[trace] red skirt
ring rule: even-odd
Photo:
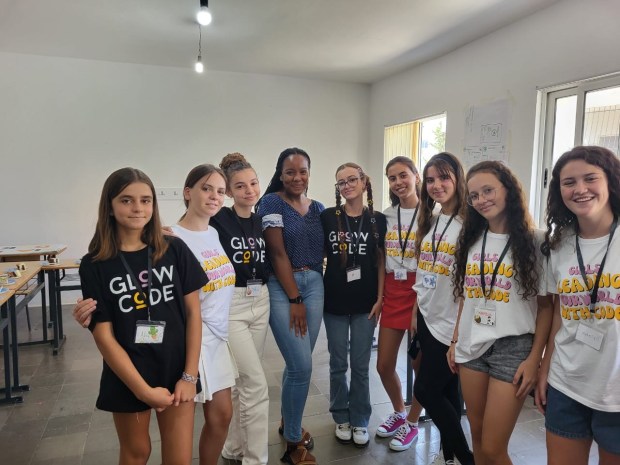
[[[403,330],[410,330],[412,312],[417,296],[412,287],[415,283],[416,277],[416,272],[407,272],[407,281],[394,280],[394,273],[386,273],[385,279],[384,290],[383,307],[380,320],[380,325],[387,328]]]

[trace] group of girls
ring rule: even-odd
[[[145,463],[151,451],[147,425],[152,407],[156,409],[162,440],[162,463],[190,463],[194,398],[203,404],[205,423],[200,440],[200,464],[216,464],[219,454],[248,463],[267,463],[267,386],[260,362],[268,321],[284,361],[280,433],[287,443],[282,460],[292,465],[315,465],[313,436],[301,424],[312,372],[312,352],[324,320],[330,356],[330,405],[337,441],[367,447],[370,414],[369,363],[375,325],[379,324],[377,368],[394,410],[377,429],[377,436],[391,438],[389,447],[397,452],[409,448],[418,434],[417,421],[423,406],[440,431],[442,451],[434,463],[509,464],[508,443],[525,398],[537,382],[536,401],[546,416],[548,463],[587,462],[592,439],[597,440],[601,464],[619,464],[620,396],[615,388],[619,380],[620,297],[617,293],[619,239],[614,234],[620,209],[620,162],[610,151],[596,147],[577,147],[559,158],[550,183],[546,237],[534,229],[519,181],[502,162],[483,162],[471,168],[466,176],[458,158],[446,152],[433,156],[420,176],[410,159],[396,156],[386,167],[392,205],[382,214],[374,210],[371,181],[358,164],[346,163],[336,169],[335,207],[327,208],[307,196],[311,163],[307,152],[297,148],[285,149],[278,158],[276,170],[262,199],[255,170],[238,153],[224,158],[221,170],[205,164],[190,171],[184,190],[187,212],[171,230],[184,240],[163,236],[152,182],[140,171],[126,168],[112,174],[103,188],[96,232],[80,269],[85,299],[76,306],[75,319],[90,327],[105,362],[97,408],[112,411],[121,446],[120,464]],[[407,415],[396,368],[397,352],[407,329],[418,346],[414,404]],[[471,428],[473,448],[471,452],[460,422],[459,378]],[[221,208],[226,192],[235,199],[233,208]]]
[[[416,436],[415,424],[422,405],[440,431],[442,451],[434,463],[489,464],[511,464],[507,445],[526,397],[536,385],[536,403],[545,416],[548,464],[587,463],[593,439],[597,442],[600,464],[620,464],[620,394],[617,388],[620,377],[620,279],[620,240],[615,234],[620,207],[620,159],[602,147],[576,147],[559,158],[553,170],[547,206],[547,233],[535,230],[520,182],[504,164],[487,160],[472,167],[465,176],[459,160],[448,152],[434,155],[424,168],[419,198],[409,186],[420,179],[414,167],[403,160],[390,162],[386,168],[393,204],[416,209],[406,217],[418,219],[416,233],[403,219],[404,208],[396,208],[396,226],[389,216],[385,248],[387,256],[396,256],[401,265],[387,266],[379,338],[378,369],[395,411],[376,429],[379,437],[393,436],[390,448],[403,451]],[[408,322],[419,346],[413,406],[406,418],[394,358]],[[472,435],[473,454],[469,449],[460,421],[459,377]],[[402,287],[400,300],[395,304],[389,302],[401,279],[414,288]],[[408,255],[406,240],[414,239],[413,251]],[[413,307],[406,318],[404,300]],[[393,322],[401,312],[405,321],[399,324]],[[399,184],[397,173],[406,168]],[[409,187],[411,201],[403,198]],[[406,264],[408,256],[418,261]]]

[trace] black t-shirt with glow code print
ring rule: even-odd
[[[137,320],[147,320],[147,310],[143,303],[143,296],[147,291],[148,274],[147,270],[148,248],[133,252],[122,252],[133,274],[130,279],[119,255],[106,261],[93,262],[91,253],[83,257],[80,267],[80,274],[83,297],[97,299],[97,308],[93,315],[90,327],[91,331],[101,322],[111,322],[115,338],[127,353],[140,374],[151,387],[164,387],[173,392],[176,382],[180,379],[185,366],[186,340],[186,315],[183,297],[205,285],[209,281],[193,254],[181,239],[167,238],[169,246],[163,257],[152,266],[151,301],[151,320],[166,322],[162,344],[138,344],[134,343]],[[104,361],[100,389],[96,405],[101,410],[126,413],[148,410],[149,406],[137,399]],[[141,282],[142,290],[135,289],[134,276]]]

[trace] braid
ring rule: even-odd
[[[366,179],[367,200],[368,208],[371,218],[371,225],[373,237],[375,238],[375,242],[376,248],[379,248],[379,234],[377,228],[376,219],[374,209],[374,204],[372,188],[371,181],[369,177],[364,175]]]
[[[341,195],[337,186],[335,190],[336,202],[336,210],[335,212],[337,221],[338,231],[337,231],[339,246],[339,253],[341,261],[341,266],[346,268],[348,257],[348,244],[346,243],[342,225],[342,218],[343,210],[341,200]]]

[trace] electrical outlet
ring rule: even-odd
[[[183,200],[183,194],[182,196],[183,188],[156,188],[156,193],[159,200]]]

